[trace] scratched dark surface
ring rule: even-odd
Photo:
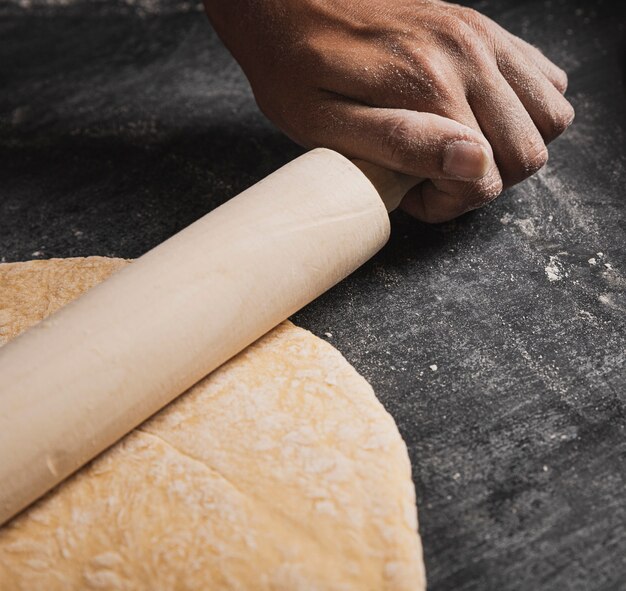
[[[568,95],[577,110],[576,124],[551,147],[549,166],[484,209],[447,226],[426,227],[395,213],[391,243],[378,257],[295,317],[297,323],[330,340],[369,381],[397,422],[409,448],[417,494],[430,590],[626,590],[626,222],[624,212],[626,177],[626,3],[497,0],[473,5],[538,46],[571,74]],[[258,112],[245,80],[194,3],[154,0],[52,3],[22,0],[22,4],[0,2],[0,257],[5,261],[88,255],[136,257],[301,152],[277,132]]]

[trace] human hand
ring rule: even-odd
[[[427,180],[408,192],[400,206],[415,217],[427,222],[447,221],[494,199],[504,188],[520,182],[541,168],[549,158],[546,146],[569,126],[575,113],[563,94],[567,85],[567,75],[534,48],[474,10],[436,0],[348,0],[332,2],[321,0],[265,0],[261,3],[204,0],[207,12],[217,31],[246,73],[260,108],[285,133],[306,148],[322,146]]]

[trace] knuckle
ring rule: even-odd
[[[504,168],[503,175],[506,186],[510,186],[518,183],[529,177],[535,173],[545,165],[548,159],[548,152],[541,138],[530,143],[518,145],[515,151],[515,155],[510,158]]]
[[[566,92],[568,85],[568,77],[565,71],[561,70],[560,68],[556,67],[555,78],[554,83],[556,88],[562,93]]]
[[[440,86],[445,85],[445,82],[448,77],[445,66],[442,62],[441,55],[436,51],[431,51],[422,52],[422,53],[414,58],[418,62],[419,76],[426,85],[431,85]]]
[[[462,19],[474,32],[484,38],[488,38],[493,36],[494,32],[495,23],[484,15],[477,11],[468,7],[464,7],[461,9],[462,13]]]
[[[522,179],[533,174],[543,167],[548,162],[548,152],[546,146],[541,142],[535,142],[532,146],[520,159],[520,163],[521,173],[523,174]]]
[[[464,12],[462,11],[456,11],[452,13],[445,13],[439,17],[439,24],[444,33],[446,31],[455,35],[463,34],[470,30],[470,28],[464,17]]]
[[[467,210],[472,209],[476,209],[483,206],[497,198],[501,193],[503,189],[503,183],[499,174],[495,173],[487,176],[473,183],[468,184],[465,192],[464,199]]]
[[[414,60],[420,59],[410,74],[411,87],[416,91],[422,105],[421,110],[431,110],[435,113],[440,108],[453,102],[458,93],[459,79],[448,61],[442,57],[440,53],[423,53]]]
[[[573,108],[568,104],[552,116],[550,121],[549,138],[551,140],[562,134],[572,123],[575,114]]]
[[[439,26],[440,25],[445,46],[447,50],[458,56],[474,55],[481,51],[482,45],[475,28],[470,25],[463,16],[453,15],[445,15],[440,18]]]
[[[476,10],[469,7],[459,7],[459,13],[464,21],[470,24],[476,24],[481,25],[484,23],[485,17],[481,13]]]
[[[392,162],[402,165],[405,165],[411,161],[411,157],[414,140],[412,127],[405,118],[392,116],[387,122],[387,126],[383,136],[383,149]]]

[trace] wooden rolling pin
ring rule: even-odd
[[[330,150],[318,149],[305,154],[189,226],[89,292],[0,349],[0,525],[34,501],[234,355],[359,267],[386,243],[390,229],[387,211],[395,208],[406,191],[419,180],[362,162],[354,163]]]

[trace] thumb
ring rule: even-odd
[[[334,115],[343,123],[339,128],[325,128],[322,140],[326,146],[353,157],[357,157],[390,169],[413,176],[432,179],[476,180],[484,176],[494,165],[492,149],[482,134],[453,120],[435,114],[401,109],[375,108],[353,103],[337,102]]]

